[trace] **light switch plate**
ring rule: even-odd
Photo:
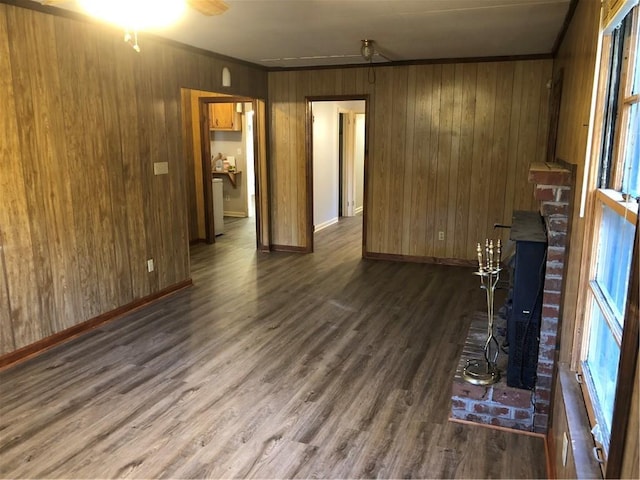
[[[168,162],[155,162],[154,165],[154,175],[157,175],[168,174]]]

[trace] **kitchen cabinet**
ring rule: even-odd
[[[236,110],[235,103],[209,103],[209,126],[210,130],[236,131],[240,131],[242,123],[240,114]]]

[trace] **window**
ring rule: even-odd
[[[631,271],[632,254],[638,211],[638,198],[640,194],[640,71],[638,7],[634,7],[619,24],[609,28],[603,39],[602,68],[607,69],[603,73],[598,93],[602,110],[599,121],[601,134],[594,142],[599,142],[596,176],[590,193],[592,201],[588,217],[589,228],[585,253],[590,260],[588,278],[583,284],[587,306],[584,320],[580,367],[584,379],[583,389],[593,428],[594,439],[601,450],[605,461],[609,451],[622,342]]]
[[[617,213],[603,201],[599,200],[601,211],[598,244],[598,255],[592,287],[598,296],[603,298],[604,308],[608,308],[611,327],[616,333],[617,338],[621,337],[621,331],[624,321],[624,314],[627,296],[634,234],[634,225],[625,218]]]
[[[635,17],[635,49],[632,53],[636,57],[632,68],[633,72],[630,91],[630,95],[627,96],[624,101],[628,108],[628,119],[629,117],[624,164],[625,164],[625,173],[622,185],[624,191],[636,198],[640,197],[640,103],[639,99],[640,93],[640,39],[638,24],[638,8],[636,8]]]

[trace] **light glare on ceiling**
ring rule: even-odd
[[[127,30],[140,31],[150,28],[167,26],[178,21],[183,14],[186,8],[185,0],[79,0],[80,6],[90,15]]]

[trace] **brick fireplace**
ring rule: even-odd
[[[551,398],[551,393],[559,336],[560,315],[566,262],[568,258],[568,246],[571,206],[575,174],[574,166],[560,160],[558,163],[535,163],[530,166],[528,180],[535,185],[535,196],[546,227],[548,244],[544,282],[540,326],[540,337],[535,387],[531,391],[507,386],[504,376],[497,384],[487,386],[473,385],[462,379],[462,373],[467,359],[482,358],[482,346],[486,337],[486,314],[477,316],[473,319],[453,383],[451,419],[469,421],[477,423],[540,433],[547,433]],[[505,359],[501,353],[497,363],[503,372]]]
[[[529,171],[529,182],[535,184],[535,197],[540,206],[540,210],[546,225],[548,241],[548,247],[544,287],[536,386],[534,390],[535,405],[534,412],[534,432],[547,433],[554,371],[559,337],[560,311],[564,281],[565,269],[568,258],[569,229],[575,177],[574,166],[565,162],[551,164],[543,163],[532,164]]]

